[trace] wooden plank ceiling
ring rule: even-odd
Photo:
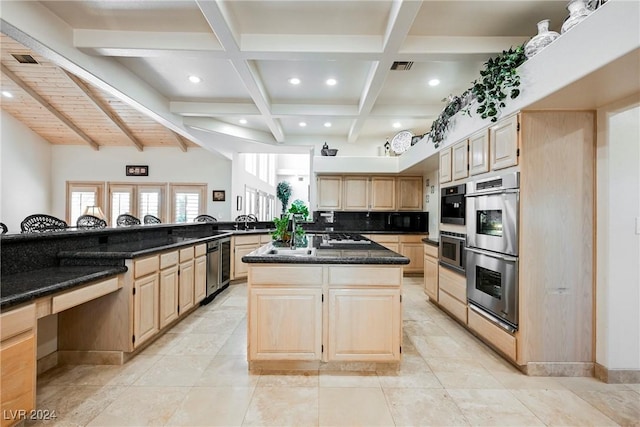
[[[4,34],[0,34],[0,60],[2,72],[0,82],[3,91],[9,91],[14,98],[2,98],[1,107],[50,143],[57,145],[84,145],[98,149],[103,146],[128,146],[142,150],[146,147],[177,147],[184,151],[189,147],[194,147],[198,145],[180,136],[118,99],[106,93],[60,68]],[[21,63],[12,55],[30,55],[37,63]]]

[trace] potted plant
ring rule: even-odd
[[[290,185],[287,181],[283,181],[278,183],[277,188],[277,198],[281,201],[282,205],[282,215],[284,216],[287,210],[288,202],[291,196],[292,190]]]
[[[292,203],[290,208],[279,218],[274,218],[273,220],[275,229],[271,234],[274,246],[286,246],[290,244],[293,233],[295,240],[296,246],[303,246],[307,244],[307,242],[304,229],[297,223],[294,231],[289,230],[289,222],[292,216],[295,216],[295,221],[306,221],[309,216],[309,211],[305,204],[302,200],[298,199]]]
[[[288,214],[283,214],[283,216],[279,218],[274,216],[273,221],[275,229],[271,234],[274,246],[287,246],[290,244],[291,234],[288,228],[290,219]]]

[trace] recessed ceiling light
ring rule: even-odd
[[[13,94],[11,92],[7,91],[2,91],[2,95],[5,97],[9,98],[13,98]]]
[[[306,127],[307,123],[306,125],[306,122],[300,122],[299,125],[301,127]]]
[[[391,125],[395,128],[400,128],[402,126],[401,123],[397,122],[396,122]]]
[[[329,122],[325,122],[324,125],[326,127],[330,127],[333,125]]]
[[[301,83],[301,80],[298,78],[294,78],[296,77],[292,78],[291,78],[288,80],[290,84],[295,85],[297,85]]]
[[[428,83],[429,85],[430,86],[436,86],[440,84],[440,80],[438,79],[431,79],[431,81],[430,79]]]
[[[239,120],[239,123],[242,124],[247,124],[247,120],[243,118]]]
[[[333,78],[330,78],[326,80],[326,84],[330,86],[336,85],[337,84],[337,80]]]
[[[193,84],[202,82],[201,81],[201,78],[197,76],[193,75],[190,75],[188,78],[190,82],[195,83]]]

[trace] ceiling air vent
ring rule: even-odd
[[[38,64],[38,63],[31,55],[25,54],[12,54],[12,55],[19,63],[26,64]]]
[[[410,61],[397,61],[392,64],[392,65],[390,69],[393,70],[406,71],[410,70],[414,62]]]

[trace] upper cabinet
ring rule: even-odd
[[[423,206],[422,201],[423,197],[422,184],[423,180],[421,176],[370,176],[348,175],[340,176],[329,175],[325,176],[318,176],[317,181],[318,186],[317,193],[317,210],[369,211],[394,211],[398,210],[413,211],[421,211]]]
[[[469,138],[469,171],[470,175],[474,175],[487,172],[489,171],[489,133],[487,129],[481,131],[476,133]]]
[[[452,181],[452,150],[450,146],[440,151],[439,182],[442,183],[446,183]]]
[[[466,139],[455,144],[452,148],[452,174],[453,180],[463,179],[467,177],[469,173],[468,158],[468,142]]]
[[[515,115],[499,121],[496,125],[489,128],[490,138],[490,162],[491,170],[501,169],[517,165],[519,152],[519,140],[518,136],[519,126],[519,116]]]
[[[342,210],[342,177],[338,176],[319,176],[317,180],[317,206],[318,210]]]

